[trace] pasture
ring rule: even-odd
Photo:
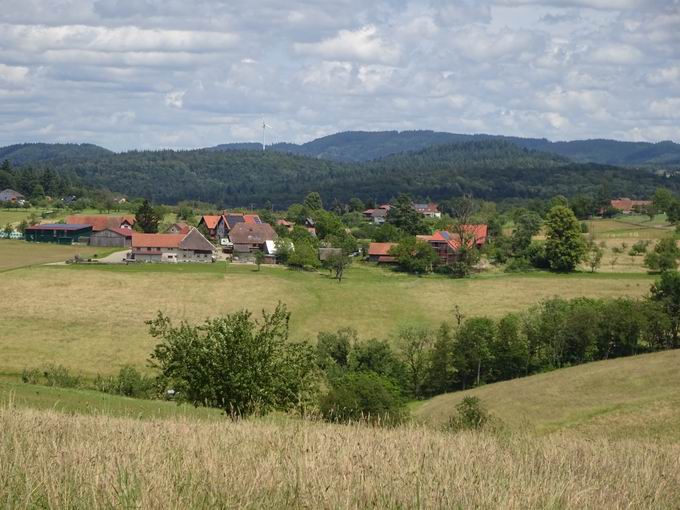
[[[492,274],[459,280],[434,275],[420,278],[362,264],[350,268],[341,284],[324,274],[293,271],[278,267],[264,267],[258,272],[253,266],[216,264],[207,265],[54,266],[34,267],[5,272],[2,276],[3,298],[0,302],[0,344],[3,354],[0,373],[19,374],[23,368],[36,368],[48,363],[60,364],[86,375],[113,373],[126,363],[144,369],[155,340],[148,335],[145,321],[153,318],[160,309],[174,319],[194,322],[246,308],[257,314],[263,309],[271,310],[280,300],[292,311],[291,334],[293,339],[315,339],[318,332],[349,326],[357,329],[361,338],[392,338],[401,326],[417,324],[437,327],[441,321],[451,320],[454,306],[458,305],[464,314],[497,316],[512,311],[520,311],[545,298],[588,296],[596,297],[641,296],[648,292],[652,278],[644,274],[583,274],[561,275],[534,273],[524,275]]]
[[[77,254],[83,257],[105,256],[107,254],[111,253],[111,249],[86,246],[72,245],[73,246],[42,243],[30,243],[23,241],[0,239],[0,273],[14,269],[27,267],[56,262],[63,262],[68,259],[72,258]]]
[[[569,431],[577,432],[580,436],[619,439],[669,440],[675,442],[680,441],[680,353],[680,349],[617,359],[595,362],[518,379],[496,383],[466,391],[440,395],[430,400],[414,404],[413,409],[416,418],[428,424],[444,424],[455,412],[455,405],[467,396],[478,396],[491,413],[515,430],[526,429],[533,430],[540,434]]]

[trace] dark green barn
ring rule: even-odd
[[[92,231],[92,226],[83,224],[43,224],[26,228],[24,234],[26,241],[37,242],[48,242],[60,244],[72,244],[75,242],[87,242]]]

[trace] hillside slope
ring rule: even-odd
[[[383,201],[388,201],[402,192],[408,192],[416,199],[443,200],[466,193],[488,200],[541,197],[546,198],[559,194],[570,196],[579,193],[595,193],[605,182],[613,195],[646,197],[661,185],[680,191],[680,176],[668,179],[648,171],[599,165],[574,163],[560,156],[518,147],[508,142],[486,140],[435,146],[412,152],[402,153],[366,163],[345,163],[271,151],[236,150],[230,151],[201,150],[187,151],[136,151],[63,161],[55,160],[42,163],[60,173],[73,176],[84,184],[134,196],[142,196],[164,203],[175,203],[181,200],[200,200],[226,207],[263,206],[269,201],[278,210],[300,200],[310,191],[318,191],[328,206],[336,199],[345,202],[353,197]]]
[[[680,441],[680,350],[676,350],[592,363],[490,385],[467,391],[441,395],[422,404],[415,411],[416,418],[434,424],[444,423],[455,411],[455,405],[466,396],[478,396],[491,413],[514,428],[530,427],[542,432],[571,429],[587,435],[627,438],[666,438]]]
[[[338,161],[355,162],[374,160],[398,153],[421,150],[432,146],[475,141],[506,141],[521,148],[537,150],[569,158],[579,162],[590,162],[602,164],[632,166],[643,165],[659,165],[680,166],[680,144],[668,141],[655,143],[643,142],[631,142],[603,139],[596,139],[552,142],[544,138],[529,138],[483,134],[461,134],[423,130],[407,131],[350,131],[333,134],[302,144],[282,143],[272,146],[273,150]],[[249,148],[259,148],[259,144],[234,143],[216,146],[214,150],[231,150]]]
[[[46,163],[53,164],[62,164],[79,160],[89,160],[101,158],[113,154],[112,152],[99,146],[91,144],[60,144],[38,143],[23,143],[4,147],[0,147],[0,161],[8,160],[15,166],[30,164]]]

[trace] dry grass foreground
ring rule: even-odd
[[[564,434],[538,438],[531,436],[495,436],[477,433],[448,434],[423,428],[380,429],[299,422],[280,424],[260,422],[200,422],[185,420],[142,420],[96,416],[70,416],[51,411],[25,410],[4,406],[0,411],[0,507],[9,508],[299,508],[593,508],[677,508],[680,503],[680,446],[628,441],[586,440]]]
[[[347,326],[355,327],[363,338],[390,338],[402,325],[419,324],[436,327],[444,320],[451,320],[453,306],[458,304],[466,315],[498,316],[511,311],[520,311],[542,299],[558,295],[566,298],[581,296],[601,297],[638,296],[646,294],[653,279],[644,275],[501,275],[458,280],[437,276],[419,278],[361,264],[351,267],[341,285],[323,274],[292,271],[277,267],[264,267],[258,272],[253,267],[217,264],[191,267],[180,265],[84,267],[39,267],[2,273],[3,297],[0,301],[0,346],[4,353],[0,360],[0,372],[20,373],[23,368],[55,363],[90,374],[116,372],[121,365],[128,363],[143,368],[155,342],[149,335],[144,321],[153,318],[160,309],[175,320],[184,319],[194,322],[246,308],[257,314],[263,309],[271,310],[280,301],[286,303],[292,313],[291,334],[294,339],[315,339],[319,331],[328,331]]]

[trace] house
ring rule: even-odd
[[[380,225],[386,222],[388,213],[391,207],[390,205],[385,204],[375,208],[367,209],[363,212],[363,216],[372,223]]]
[[[213,252],[214,248],[213,244],[196,229],[192,228],[188,234],[147,234],[134,232],[132,238],[131,260],[146,262],[214,262]]]
[[[229,232],[229,238],[233,246],[233,251],[235,254],[252,253],[258,251],[264,251],[265,247],[267,241],[276,241],[278,236],[272,227],[267,223],[252,224],[243,222],[238,224]]]
[[[178,222],[170,226],[166,229],[165,233],[174,234],[188,234],[192,227],[187,224],[183,222]]]
[[[224,215],[203,215],[199,221],[198,226],[199,228],[204,227],[210,238],[220,239],[226,236],[226,221]]]
[[[373,242],[369,244],[368,253],[368,259],[370,262],[383,263],[396,263],[396,258],[388,253],[392,247],[397,246],[398,243],[383,243]]]
[[[133,230],[129,228],[106,228],[105,230],[93,231],[89,238],[89,242],[90,246],[109,247],[117,247],[126,248],[131,247],[132,243]]]
[[[436,203],[428,203],[424,204],[414,204],[415,210],[424,216],[431,218],[441,218],[441,214]]]
[[[629,198],[618,198],[620,199],[615,199],[610,202],[612,208],[619,210],[622,214],[631,214],[640,210],[652,204],[652,201],[648,200],[633,200]]]
[[[15,204],[22,205],[25,203],[25,196],[17,191],[10,189],[7,189],[0,191],[0,202],[7,202]]]
[[[448,265],[456,261],[461,247],[460,234],[447,231],[436,231],[431,235],[423,235],[415,236],[419,239],[428,242],[434,249],[439,257],[441,264]],[[465,238],[467,239],[466,245],[469,247],[475,246],[480,249],[486,242],[488,229],[487,225],[480,224],[478,225],[462,225],[461,229]]]
[[[24,235],[26,240],[34,242],[48,242],[60,244],[72,244],[75,242],[87,242],[92,232],[92,226],[88,224],[41,224],[25,228]]]
[[[288,231],[292,231],[294,227],[294,223],[288,221],[284,219],[279,219],[276,221],[276,225],[279,226],[286,228]]]
[[[132,215],[122,215],[118,216],[106,215],[71,215],[66,218],[66,224],[84,224],[91,225],[94,232],[110,229],[132,229],[135,223],[135,217]]]

